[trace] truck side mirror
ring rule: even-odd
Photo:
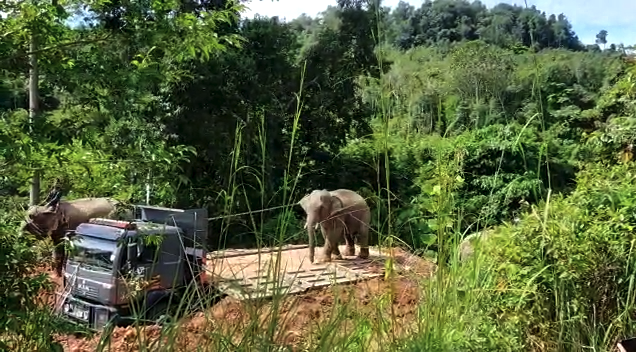
[[[136,266],[137,262],[138,254],[138,248],[136,243],[132,242],[133,243],[128,243],[126,249],[127,259],[130,264],[132,267]]]
[[[137,243],[137,258],[141,258],[144,252],[145,248],[145,246],[143,240]]]

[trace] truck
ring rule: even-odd
[[[63,316],[75,322],[86,325],[94,330],[99,330],[110,323],[118,325],[138,319],[157,323],[169,316],[172,308],[182,300],[192,287],[199,288],[206,286],[206,251],[205,246],[208,222],[206,209],[175,209],[136,204],[134,220],[126,221],[96,218],[79,225],[74,231],[67,234],[71,249],[67,256],[63,281],[64,292],[60,296],[59,307]]]

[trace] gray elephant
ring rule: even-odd
[[[459,245],[458,249],[460,262],[464,262],[468,260],[474,253],[476,247],[484,244],[490,238],[492,234],[492,230],[483,230],[485,231],[476,232],[469,235],[465,237]]]
[[[315,190],[301,199],[298,204],[302,207],[307,216],[304,228],[308,230],[309,242],[309,259],[313,264],[315,256],[315,229],[320,226],[325,243],[322,262],[330,262],[332,253],[338,259],[343,259],[338,247],[339,242],[344,235],[346,243],[346,255],[351,256],[355,255],[354,237],[357,237],[360,250],[358,257],[365,259],[369,257],[368,235],[370,219],[370,210],[364,198],[354,191],[342,189],[332,191],[322,190]]]
[[[78,225],[87,221],[92,218],[115,218],[119,217],[122,203],[112,198],[85,198],[68,201],[60,201],[59,197],[46,205],[38,206],[31,206],[27,211],[27,218],[22,227],[22,231],[30,233],[34,235],[39,239],[44,239],[48,236],[50,236],[55,247],[54,258],[55,256],[55,269],[58,276],[62,276],[62,271],[64,260],[64,251],[62,246],[60,246],[67,230],[76,230]]]

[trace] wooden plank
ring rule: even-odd
[[[373,259],[362,260],[356,257],[349,257],[329,263],[313,264],[308,261],[308,245],[297,245],[278,248],[264,248],[260,250],[232,250],[216,252],[209,256],[208,265],[208,270],[210,277],[223,292],[240,300],[272,297],[278,292],[282,294],[297,294],[315,288],[355,282],[381,276],[383,272],[384,258],[377,250],[370,250]],[[344,253],[344,245],[340,251]]]
[[[308,245],[287,245],[280,247],[267,247],[259,249],[231,249],[215,251],[208,253],[207,258],[211,260],[221,258],[227,258],[239,256],[257,254],[259,253],[264,254],[279,251],[277,250],[285,251],[306,248],[308,248]]]

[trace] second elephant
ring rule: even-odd
[[[62,272],[65,259],[65,253],[61,245],[64,237],[67,230],[75,230],[81,223],[89,221],[92,218],[115,218],[122,215],[118,213],[125,211],[125,206],[120,202],[111,198],[85,198],[66,201],[60,201],[59,197],[54,203],[50,203],[43,206],[31,206],[27,212],[27,220],[22,227],[22,231],[30,233],[34,235],[39,239],[43,239],[50,236],[55,247],[54,255],[55,269],[57,275],[62,277]]]
[[[351,256],[355,255],[354,237],[357,238],[360,249],[358,257],[364,259],[369,257],[368,237],[370,218],[370,210],[364,198],[357,193],[347,189],[341,189],[329,191],[323,189],[313,191],[300,200],[299,204],[307,215],[305,226],[308,232],[309,240],[309,259],[313,264],[315,256],[315,230],[318,224],[325,241],[322,261],[327,262],[331,261],[331,254],[335,255],[337,259],[343,259],[338,247],[340,239],[345,236],[346,246],[346,255]]]

